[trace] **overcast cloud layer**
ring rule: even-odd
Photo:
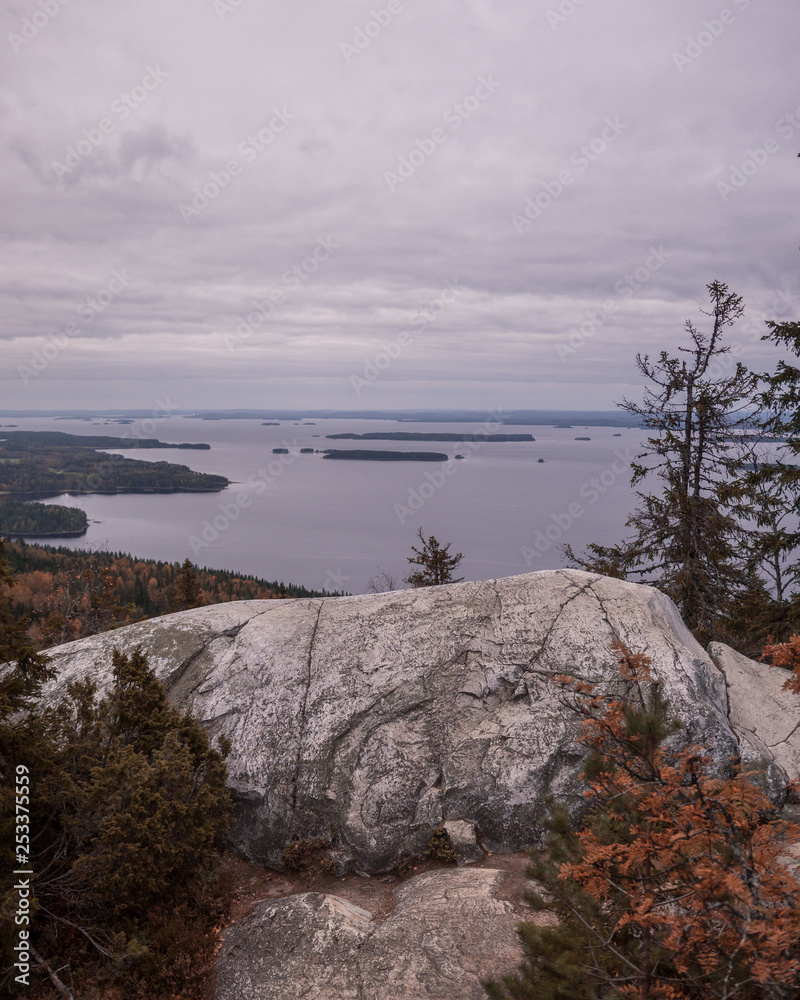
[[[639,385],[633,358],[637,350],[676,349],[685,318],[699,319],[707,282],[719,278],[744,297],[750,318],[731,334],[746,363],[772,368],[775,355],[758,342],[765,318],[800,319],[798,189],[800,120],[797,56],[800,14],[796,0],[674,0],[656,5],[630,0],[441,0],[341,1],[207,0],[114,4],[97,0],[22,0],[7,4],[2,15],[2,342],[1,403],[4,408],[103,407],[271,407],[525,407],[606,408]]]

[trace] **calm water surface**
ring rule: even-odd
[[[310,588],[365,593],[369,579],[381,569],[403,578],[418,526],[465,555],[458,574],[475,581],[564,565],[558,547],[566,541],[579,551],[589,540],[607,544],[620,540],[632,503],[628,466],[641,438],[641,430],[615,427],[567,428],[504,425],[493,432],[533,434],[534,443],[483,443],[477,446],[445,442],[325,441],[325,434],[392,430],[473,433],[483,425],[466,423],[432,424],[377,420],[331,419],[264,427],[260,420],[207,420],[175,417],[133,426],[46,418],[3,418],[23,430],[59,430],[75,434],[152,437],[169,442],[207,442],[211,451],[120,451],[139,460],[180,462],[197,471],[223,474],[234,483],[222,493],[62,497],[52,501],[83,508],[91,521],[84,537],[56,541],[69,547],[102,546],[140,556],[172,561],[190,557],[195,563],[300,584]],[[439,463],[323,461],[321,454],[299,454],[299,449],[328,447],[434,451],[468,456],[445,468]],[[290,456],[273,455],[275,447],[288,447]]]

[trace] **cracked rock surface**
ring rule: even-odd
[[[515,928],[520,920],[510,903],[496,899],[494,893],[504,873],[496,869],[435,870],[412,878],[395,891],[395,909],[383,924],[376,923],[368,912],[331,894],[305,893],[262,904],[224,933],[219,957],[216,1000],[486,1000],[481,980],[514,971],[522,956]]]
[[[230,843],[244,857],[276,866],[289,839],[325,836],[363,872],[389,871],[402,855],[423,850],[433,824],[459,821],[474,824],[479,846],[495,853],[515,851],[537,841],[547,792],[566,800],[576,812],[581,808],[581,750],[573,743],[579,725],[562,704],[548,673],[575,673],[594,680],[614,680],[617,668],[609,643],[616,637],[652,656],[653,669],[686,729],[678,738],[705,745],[719,767],[738,753],[761,773],[765,789],[779,802],[800,761],[798,732],[769,726],[772,708],[741,722],[748,703],[760,700],[760,680],[776,672],[747,660],[748,684],[726,678],[688,632],[671,601],[654,589],[575,570],[538,572],[504,579],[356,597],[229,603],[174,614],[48,650],[59,672],[50,692],[88,674],[107,684],[113,646],[129,651],[140,645],[176,704],[198,717],[213,737],[225,733],[230,739],[229,782],[238,806]]]
[[[769,773],[774,784],[780,784],[782,774],[788,774],[792,779],[800,775],[800,694],[783,690],[783,685],[789,675],[785,670],[770,668],[746,657],[724,644],[715,642],[709,645],[709,655],[726,679],[729,707],[729,720],[742,745],[742,760],[747,765],[770,757],[775,761]]]

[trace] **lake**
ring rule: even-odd
[[[208,420],[171,416],[129,425],[47,418],[2,418],[22,430],[60,430],[68,433],[158,438],[168,442],[207,442],[211,451],[127,450],[119,452],[138,459],[181,463],[197,471],[223,474],[234,483],[222,493],[64,496],[49,501],[84,508],[91,524],[82,538],[52,541],[72,548],[99,547],[167,561],[193,560],[196,564],[322,589],[365,593],[369,579],[383,569],[401,580],[410,568],[407,561],[419,527],[464,556],[458,575],[476,581],[563,566],[559,545],[568,542],[579,552],[590,540],[608,545],[621,539],[633,503],[628,465],[644,433],[639,428],[530,426],[334,418],[264,425],[256,419]],[[479,443],[384,441],[325,441],[327,433],[395,431],[531,433],[536,442]],[[301,447],[447,452],[449,464],[421,462],[324,461],[321,454],[300,454]],[[288,448],[288,455],[273,454],[273,448]],[[453,462],[456,452],[467,457]]]

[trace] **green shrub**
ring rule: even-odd
[[[329,875],[334,873],[334,861],[329,857],[322,854],[332,846],[329,838],[314,838],[312,839],[295,839],[286,845],[282,854],[282,867],[288,871],[302,875],[324,874]]]
[[[443,825],[433,827],[425,847],[419,855],[410,855],[401,859],[395,868],[396,874],[402,878],[408,877],[415,868],[428,861],[434,861],[449,865],[457,865],[457,857],[446,830]]]
[[[435,860],[440,861],[446,864],[457,864],[457,857],[445,828],[442,825],[433,828],[426,847],[421,856],[423,860]]]
[[[24,721],[39,733],[31,793],[34,807],[35,848],[32,855],[34,910],[31,934],[45,963],[67,983],[81,969],[82,992],[107,985],[124,997],[198,996],[213,953],[213,929],[223,921],[231,892],[220,874],[217,852],[230,822],[231,800],[226,788],[225,745],[215,750],[197,721],[170,706],[165,691],[139,649],[130,655],[114,650],[111,690],[99,701],[92,680],[69,685],[67,697],[54,712],[30,704]],[[2,883],[3,918],[13,897],[12,883]],[[14,928],[4,921],[4,937],[12,937]],[[11,724],[0,717],[0,728]]]

